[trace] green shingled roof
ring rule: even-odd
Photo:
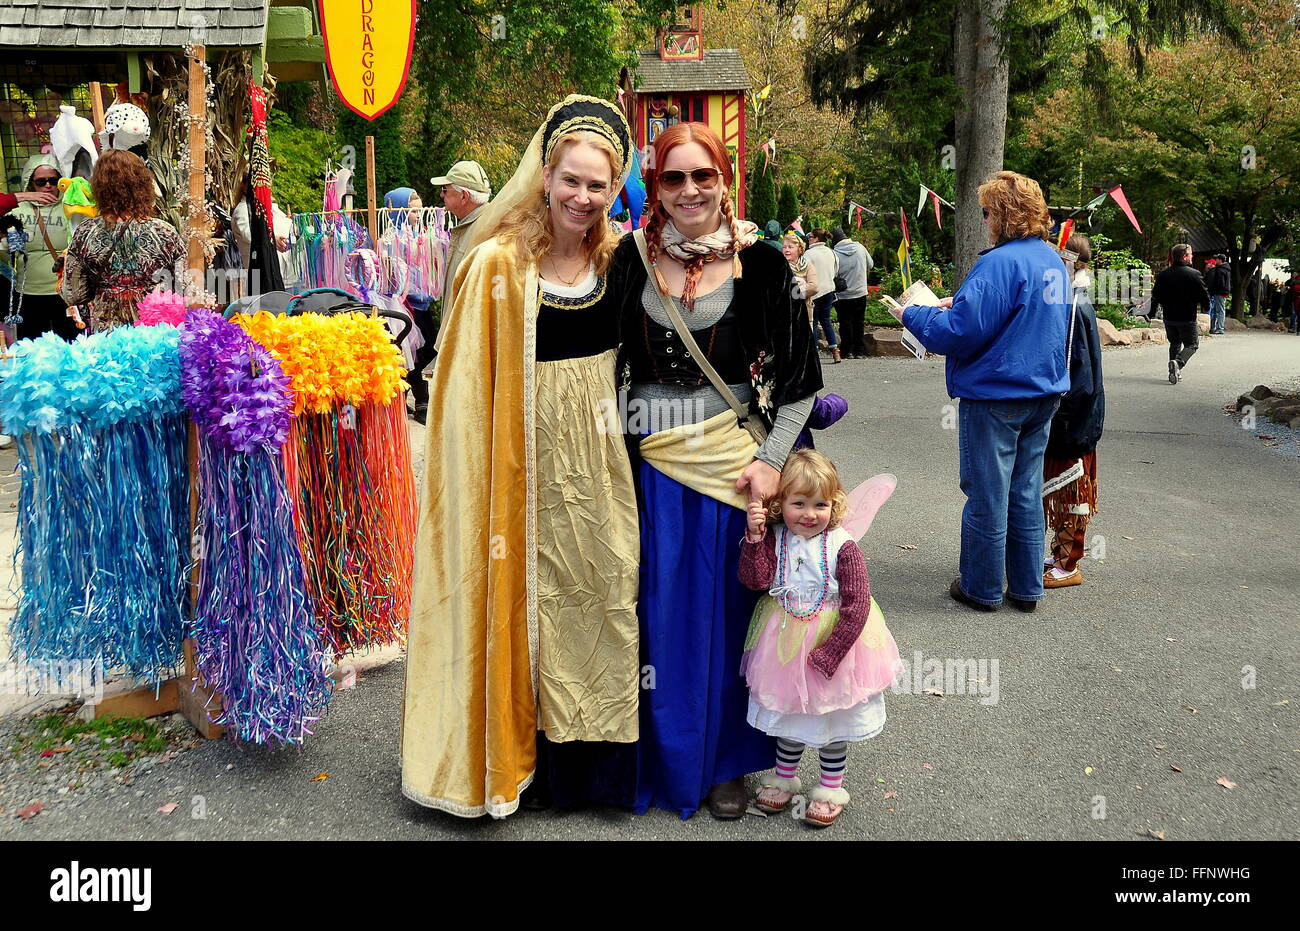
[[[662,61],[656,51],[638,51],[639,60],[636,71],[636,89],[638,93],[657,93],[748,90],[752,85],[739,52],[734,49],[706,49],[702,60]]]
[[[83,49],[178,47],[197,42],[212,47],[259,47],[264,44],[270,0],[0,0],[0,47]]]

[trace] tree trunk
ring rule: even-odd
[[[954,39],[955,77],[961,96],[962,106],[955,119],[956,192],[957,196],[954,290],[975,264],[979,252],[989,245],[978,199],[978,188],[991,176],[1002,169],[1006,128],[1009,66],[1005,56],[1001,29],[1008,0],[962,0],[957,10]]]

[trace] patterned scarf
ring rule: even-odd
[[[266,222],[271,225],[273,218],[271,183],[271,168],[268,144],[267,105],[265,91],[250,80],[249,86],[250,96],[250,135],[251,139],[250,162],[251,185],[257,202],[262,209]]]
[[[757,240],[759,235],[757,225],[749,221],[737,221],[738,237],[733,240],[731,225],[725,222],[714,232],[692,239],[679,232],[671,220],[666,220],[660,239],[661,249],[686,267],[686,278],[682,294],[682,301],[687,310],[693,310],[697,287],[706,264],[721,259],[730,259]],[[667,294],[667,290],[661,278],[660,286]]]

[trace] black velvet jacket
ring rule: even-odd
[[[1070,375],[1070,390],[1062,399],[1051,425],[1046,455],[1050,459],[1074,459],[1093,453],[1101,436],[1104,422],[1105,400],[1102,373],[1102,356],[1096,319],[1091,302],[1081,298],[1077,306],[1071,354]]]
[[[782,406],[816,393],[823,387],[821,367],[806,313],[795,314],[790,298],[793,278],[784,255],[760,241],[739,252],[742,274],[735,281],[733,304],[741,316],[740,336],[754,391],[750,412],[759,412],[770,428],[774,412]],[[642,332],[641,295],[649,276],[630,233],[624,236],[615,252],[608,275],[609,286],[616,296],[622,319],[622,334]],[[622,386],[631,383],[627,344],[620,353],[617,369]]]

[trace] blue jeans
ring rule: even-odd
[[[968,499],[963,512],[960,561],[960,588],[975,601],[990,605],[1002,604],[1004,571],[1009,596],[1028,602],[1043,598],[1043,553],[1045,525],[1041,494],[1044,456],[1052,420],[1060,401],[1056,395],[1043,398],[1000,401],[961,400],[959,412],[960,484]]]
[[[1223,334],[1225,331],[1225,310],[1226,300],[1225,296],[1210,295],[1210,325],[1209,332],[1212,334]]]
[[[835,297],[834,293],[830,293],[814,300],[814,317],[813,334],[816,339],[817,325],[820,324],[828,346],[833,348],[837,346],[838,342],[834,327],[831,320],[831,313]]]

